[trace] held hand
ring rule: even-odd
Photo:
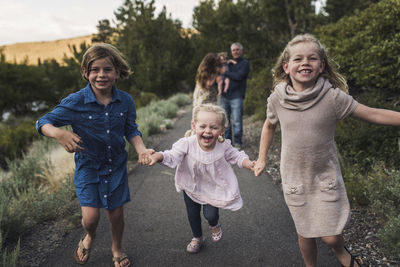
[[[151,161],[151,154],[152,156],[155,152],[155,150],[153,149],[146,149],[144,152],[138,153],[138,163],[142,165],[148,165]]]
[[[152,166],[158,162],[158,161],[155,156],[156,155],[151,155],[150,157],[150,161],[148,165],[151,166]]]
[[[79,145],[83,143],[80,136],[70,131],[62,129],[58,129],[57,133],[55,137],[55,138],[58,142],[66,151],[70,153],[79,152],[85,149]]]
[[[163,155],[160,153],[156,152],[150,156],[150,161],[148,165],[151,166],[152,166],[158,162],[161,162],[163,159]]]
[[[243,160],[242,165],[243,167],[248,169],[252,171],[254,170],[255,161],[252,161],[246,158],[246,159]]]
[[[253,167],[254,174],[255,176],[259,176],[262,172],[264,169],[266,165],[266,162],[262,160],[258,159],[255,164],[254,169]]]
[[[256,163],[255,159],[254,161],[251,161],[251,165],[249,169],[254,172],[254,168]]]

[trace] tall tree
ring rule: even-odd
[[[191,60],[191,48],[188,38],[183,34],[180,22],[172,20],[167,14],[165,6],[156,18],[155,13],[154,0],[150,1],[132,1],[126,0],[124,3],[115,13],[117,25],[117,36],[116,44],[126,56],[134,72],[133,78],[126,84],[134,90],[141,92],[145,91],[155,93],[161,96],[167,96],[182,89],[179,83],[186,78],[186,66]]]
[[[92,42],[97,42],[110,43],[114,32],[115,31],[113,27],[111,25],[109,20],[108,19],[104,19],[99,21],[97,26],[98,33],[92,38]]]
[[[342,17],[354,15],[357,9],[359,11],[363,10],[369,6],[373,3],[377,3],[381,0],[354,0],[350,1],[346,0],[326,0],[326,4],[323,8],[323,10],[327,13],[329,22],[335,22],[342,18]]]

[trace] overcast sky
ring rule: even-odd
[[[48,41],[81,36],[92,34],[97,32],[96,26],[99,20],[105,19],[114,20],[114,11],[121,6],[124,0],[0,0],[0,45],[2,45],[25,42]],[[161,10],[162,6],[166,6],[167,12],[171,14],[172,18],[181,20],[184,27],[189,27],[192,23],[193,8],[199,3],[199,0],[155,0],[156,14]]]

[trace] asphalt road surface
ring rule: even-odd
[[[124,251],[128,254],[134,266],[290,266],[304,266],[298,247],[296,231],[288,210],[284,202],[282,192],[278,185],[273,184],[266,173],[257,178],[247,169],[234,168],[237,175],[244,204],[239,211],[220,210],[220,221],[223,231],[223,239],[217,243],[211,242],[210,231],[203,217],[203,233],[207,241],[199,254],[188,254],[185,250],[188,243],[192,237],[186,214],[182,193],[177,193],[174,184],[174,170],[156,163],[155,167],[138,166],[129,175],[131,194],[132,200],[125,207],[125,230],[123,240]],[[112,266],[111,241],[108,221],[103,209],[95,243],[92,248],[89,261],[85,266]],[[83,233],[83,228],[78,228],[65,237],[61,246],[54,251],[42,266],[79,266],[74,261],[72,256],[79,239]],[[173,143],[179,139],[190,126],[191,112],[187,112],[176,122],[174,128],[163,134],[159,144],[153,147],[157,150],[170,149]],[[319,242],[318,266],[341,266],[328,247]]]

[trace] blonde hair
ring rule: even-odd
[[[285,82],[291,85],[290,75],[286,74],[283,68],[283,64],[286,62],[289,62],[290,56],[290,48],[299,43],[306,42],[310,42],[316,44],[318,47],[318,54],[321,59],[321,61],[325,63],[325,67],[323,71],[320,76],[327,78],[333,86],[333,87],[338,88],[348,93],[348,86],[346,81],[344,77],[340,74],[338,72],[339,65],[327,56],[326,50],[324,46],[313,36],[309,34],[296,35],[291,41],[290,40],[283,51],[279,57],[273,69],[273,88],[280,82]]]
[[[195,81],[200,84],[201,88],[208,90],[207,89],[207,80],[209,80],[213,77],[216,77],[217,73],[218,73],[217,68],[219,66],[220,62],[219,57],[214,53],[208,53],[203,59],[200,64],[197,70]]]
[[[115,68],[119,73],[119,79],[127,79],[131,72],[129,65],[120,51],[115,47],[109,44],[105,43],[100,43],[94,45],[87,50],[84,54],[81,66],[81,73],[83,78],[88,81],[87,75],[90,73],[91,67],[94,61],[100,59],[106,58],[108,57]]]
[[[217,105],[208,103],[209,104],[201,104],[197,106],[193,109],[193,114],[192,121],[195,123],[197,123],[198,119],[198,113],[201,111],[212,112],[219,116],[221,120],[221,124],[224,128],[226,125],[227,120],[225,110],[221,107]]]

